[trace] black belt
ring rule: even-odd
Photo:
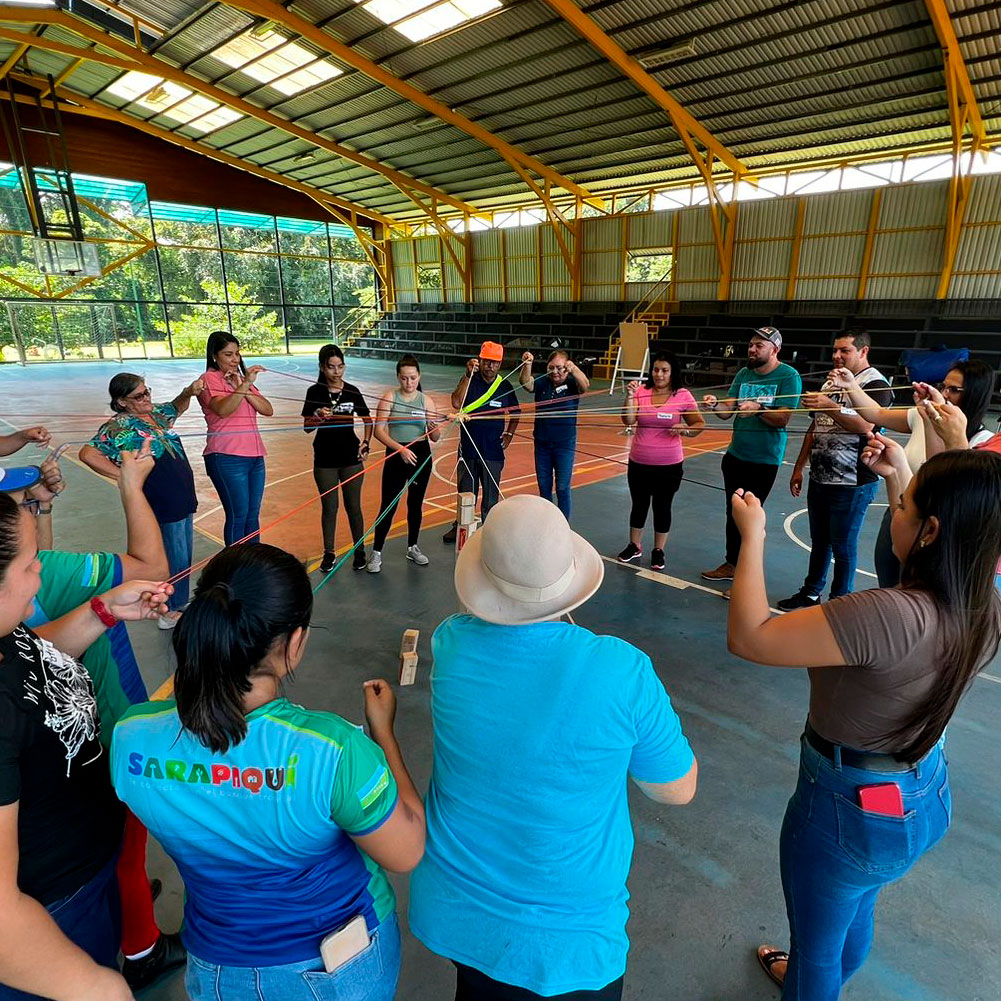
[[[840,760],[842,765],[857,769],[876,772],[908,772],[914,767],[914,763],[902,760],[895,755],[886,753],[861,751],[835,744],[818,734],[807,721],[805,728],[804,735],[808,743],[819,753],[832,762],[836,761],[835,754],[836,748],[840,748]]]

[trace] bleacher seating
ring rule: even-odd
[[[650,349],[671,348],[686,369],[687,383],[696,386],[723,383],[744,362],[747,332],[753,327],[769,324],[781,329],[785,344],[783,358],[794,363],[809,385],[815,385],[830,366],[830,347],[835,333],[857,327],[868,329],[873,336],[872,362],[894,380],[901,381],[900,354],[910,348],[968,347],[973,355],[1001,370],[1001,302],[994,300],[917,301],[913,300],[876,300],[861,302],[681,302],[667,324],[659,327]],[[427,363],[460,364],[475,354],[481,341],[491,338],[505,345],[511,365],[525,348],[540,356],[556,345],[567,347],[577,358],[605,356],[618,325],[635,303],[586,303],[410,304],[384,316],[375,329],[351,348],[355,355],[396,360],[403,352],[413,352]]]

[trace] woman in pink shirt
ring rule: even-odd
[[[681,483],[684,457],[681,436],[695,437],[705,428],[705,422],[691,393],[685,388],[675,388],[675,377],[680,371],[675,356],[669,352],[661,352],[654,357],[650,374],[643,386],[634,381],[627,386],[627,396],[622,418],[624,425],[637,428],[631,443],[627,474],[627,480],[632,502],[630,517],[630,542],[617,558],[626,563],[638,560],[642,554],[641,540],[651,502],[653,506],[654,540],[650,563],[651,569],[662,570],[665,566],[665,548],[670,527],[673,498]]]
[[[273,416],[273,406],[254,385],[257,376],[264,370],[263,366],[245,367],[241,357],[239,340],[230,333],[216,331],[209,335],[206,350],[207,369],[203,377],[204,389],[198,397],[208,428],[207,443],[203,453],[207,472],[220,497],[225,513],[224,539],[227,546],[239,541],[258,542],[259,516],[265,481],[265,447],[257,426],[257,415]]]

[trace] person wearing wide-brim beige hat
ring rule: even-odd
[[[602,557],[583,537],[573,532],[557,507],[541,497],[521,495],[504,501],[494,509],[491,520],[471,536],[457,558],[455,573],[456,591],[462,603],[471,613],[488,622],[510,625],[524,625],[557,618],[582,604],[597,591],[603,580],[604,570]]]
[[[558,507],[542,497],[522,495],[501,501],[459,554],[455,572],[456,592],[469,613],[450,616],[435,629],[431,642],[434,761],[427,801],[427,852],[410,882],[410,929],[418,940],[456,965],[456,1001],[519,1001],[528,997],[562,1001],[586,995],[596,1001],[621,1001],[628,948],[626,887],[634,844],[626,789],[631,776],[648,797],[666,804],[684,804],[694,796],[698,768],[678,718],[647,654],[626,642],[559,619],[592,597],[603,581],[602,558],[586,540],[572,531]]]

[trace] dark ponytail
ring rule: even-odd
[[[0,494],[0,584],[4,579],[8,568],[18,555],[20,542],[19,529],[21,507],[7,494]]]
[[[1001,456],[971,449],[940,453],[923,464],[917,474],[912,500],[923,518],[937,517],[939,524],[938,536],[925,548],[916,540],[902,567],[901,588],[929,592],[936,600],[944,637],[939,654],[940,672],[928,696],[894,734],[905,742],[903,753],[908,760],[918,760],[936,743],[952,716],[960,700],[982,667],[996,654],[1001,638],[1001,603],[994,582],[1001,551]]]
[[[205,567],[192,601],[176,627],[172,641],[177,660],[174,691],[181,725],[213,751],[224,752],[244,739],[247,730],[243,702],[255,677],[268,672],[261,665],[277,641],[287,641],[297,629],[309,627],[313,597],[305,569],[291,554],[272,546],[237,544],[220,551]]]

